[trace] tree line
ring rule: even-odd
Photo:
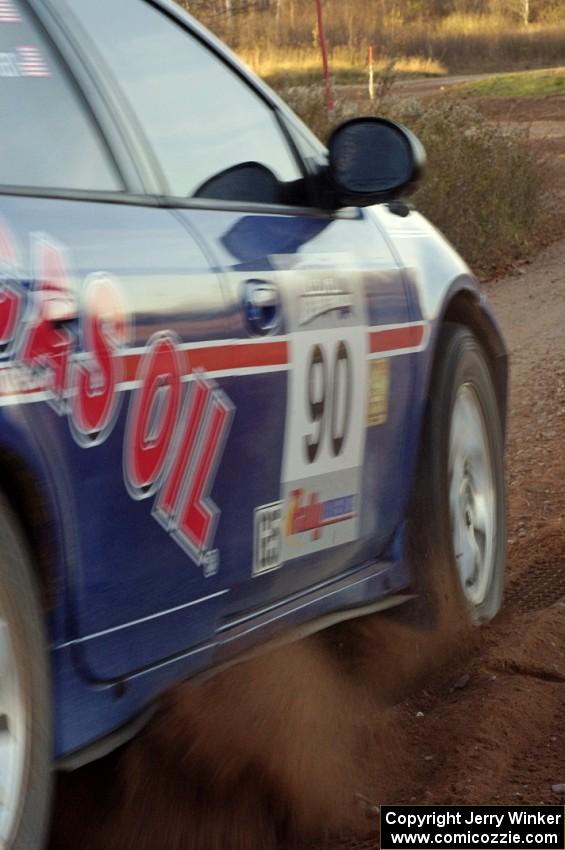
[[[565,17],[565,2],[561,0],[323,0],[322,4],[327,12],[334,13],[340,6],[361,16],[384,18],[394,17],[405,20],[441,18],[453,13],[487,14],[492,13],[506,15],[527,25],[538,20],[543,20],[562,11]],[[178,0],[184,7],[197,17],[210,20],[226,19],[241,14],[258,13],[275,16],[290,22],[308,13],[315,0]]]

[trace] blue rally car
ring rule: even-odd
[[[424,151],[408,130],[381,119],[355,119],[336,129],[327,151],[286,107],[207,32],[167,0],[0,0],[0,848],[39,848],[45,828],[52,767],[70,768],[107,752],[134,732],[158,695],[177,681],[227,663],[285,631],[294,637],[413,598],[429,627],[442,609],[438,583],[451,578],[476,621],[489,620],[500,606],[505,556],[504,432],[507,380],[506,349],[474,276],[440,235],[402,200],[421,175]]]

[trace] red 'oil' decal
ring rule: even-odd
[[[202,428],[202,436],[192,472],[188,477],[180,503],[180,507],[174,535],[180,544],[198,559],[210,548],[218,518],[218,510],[208,495],[231,421],[232,407],[220,390],[214,390],[210,400],[208,416]]]
[[[181,433],[177,434],[174,456],[165,482],[156,504],[155,513],[166,528],[170,530],[175,518],[178,503],[186,472],[195,452],[195,448],[211,390],[207,382],[199,378],[189,388],[183,409],[181,420],[185,425]]]
[[[21,315],[23,304],[23,293],[15,284],[15,278],[17,271],[17,254],[15,242],[4,222],[0,221],[0,353],[5,354],[9,344],[13,342]]]
[[[135,499],[144,499],[157,492],[152,514],[199,565],[203,562],[212,545],[219,512],[209,495],[233,415],[233,406],[225,394],[201,373],[196,373],[189,383],[182,403],[182,378],[191,371],[176,337],[169,331],[153,335],[135,378],[137,386],[131,399],[127,422],[124,450],[124,476],[129,493]]]
[[[89,353],[86,358],[76,361],[73,374],[72,423],[78,442],[87,446],[102,442],[115,420],[120,400],[117,388],[123,378],[124,364],[120,349],[128,342],[129,326],[127,312],[120,292],[112,279],[105,275],[97,274],[87,278],[83,299],[81,323],[82,350]]]
[[[14,339],[21,313],[23,299],[21,293],[9,284],[0,281],[0,351],[4,350]]]
[[[84,448],[101,444],[109,435],[117,419],[125,389],[130,389],[126,351],[131,336],[129,314],[119,286],[113,278],[101,272],[87,276],[80,297],[72,285],[65,248],[41,235],[32,235],[33,285],[28,291],[21,285],[16,244],[0,219],[0,356],[5,356],[9,345],[15,373],[42,395],[58,414],[67,414],[73,438]],[[137,368],[124,437],[123,464],[125,483],[132,498],[144,499],[156,493],[153,515],[197,564],[202,565],[207,575],[217,568],[217,551],[211,549],[220,512],[209,495],[235,410],[225,393],[202,372],[192,371],[180,340],[169,330],[151,336]],[[201,363],[202,350],[195,356]]]
[[[174,338],[169,334],[158,333],[149,340],[147,351],[142,359],[136,381],[142,385],[134,392],[128,414],[124,452],[124,473],[129,492],[136,499],[146,498],[152,494],[160,483],[177,424],[181,398],[183,363]]]
[[[186,397],[170,466],[154,509],[155,516],[197,563],[201,563],[213,540],[218,514],[218,510],[210,498],[209,494],[232,419],[233,407],[225,394],[205,377],[198,373]]]
[[[42,373],[41,386],[52,393],[52,402],[58,411],[62,412],[64,408],[64,391],[68,381],[68,370],[70,354],[75,344],[75,335],[65,327],[59,327],[52,320],[50,314],[50,302],[58,296],[65,297],[69,290],[69,285],[63,248],[42,238],[36,238],[34,244],[35,287],[32,291],[30,310],[25,320],[22,341],[17,359],[34,372]]]

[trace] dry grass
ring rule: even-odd
[[[415,205],[442,231],[478,274],[485,277],[531,253],[540,244],[550,218],[549,165],[529,140],[527,130],[505,128],[488,121],[469,104],[446,95],[430,103],[408,102],[393,103],[386,83],[378,100],[359,104],[338,95],[335,112],[329,116],[324,106],[322,87],[285,89],[282,93],[303,119],[322,139],[326,139],[334,126],[356,113],[385,114],[413,129],[427,148],[429,163],[426,177],[414,198]]]
[[[533,24],[526,28],[512,24],[497,16],[457,16],[448,17],[430,26],[420,23],[405,27],[397,36],[396,49],[400,52],[418,56],[427,56],[442,62],[451,73],[472,73],[476,72],[524,70],[565,64],[565,22],[550,24]]]
[[[288,81],[295,85],[315,83],[321,79],[322,73],[319,49],[310,47],[286,48],[266,48],[244,49],[240,51],[240,56],[251,68],[271,85],[280,85]],[[342,46],[331,51],[330,59],[332,78],[336,83],[362,83],[368,80],[368,50],[363,48],[353,48]],[[447,68],[440,61],[420,56],[400,56],[394,60],[395,73],[402,76],[439,76],[447,73]],[[389,66],[391,60],[382,56],[374,61],[374,70],[376,74]]]
[[[549,176],[548,164],[529,140],[527,127],[511,129],[488,121],[468,104],[446,97],[424,108],[421,103],[406,104],[392,113],[417,133],[427,148],[429,159],[428,174],[416,196],[417,207],[438,226],[478,273],[486,276],[516,260],[528,256],[539,242],[546,229],[550,210],[547,203]]]
[[[325,0],[324,7],[326,33],[331,55],[332,70],[341,80],[348,77],[353,81],[364,73],[368,47],[372,47],[377,61],[386,64],[391,58],[398,58],[398,69],[407,73],[463,73],[523,70],[565,64],[565,4],[546,5],[546,16],[525,27],[517,19],[498,14],[452,14],[437,18],[426,17],[404,20],[398,14],[379,15],[379,8],[367,6],[353,0]],[[289,0],[280,6],[280,14],[260,12],[255,5],[251,11],[231,17],[223,15],[206,16],[206,5],[190,5],[193,12],[200,13],[204,21],[269,79],[286,74],[289,82],[305,82],[320,64],[316,62],[318,36],[313,3]]]
[[[489,34],[505,32],[509,30],[509,23],[508,18],[500,14],[471,14],[469,13],[455,12],[445,17],[437,20],[434,27],[435,32],[460,36],[465,35]],[[516,26],[511,26],[510,29],[516,29]]]
[[[457,88],[457,92],[480,96],[505,97],[520,97],[543,96],[561,93],[565,90],[565,68],[556,68],[548,71],[532,71],[509,74],[499,74],[471,83],[463,84]]]

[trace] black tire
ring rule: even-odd
[[[506,500],[504,470],[504,438],[500,409],[489,364],[478,340],[468,328],[454,324],[445,324],[440,333],[428,400],[415,488],[409,519],[408,541],[414,588],[418,598],[412,607],[411,618],[428,627],[435,626],[444,611],[455,601],[465,607],[476,624],[493,619],[499,609],[502,601],[506,555]],[[470,384],[478,401],[486,428],[494,492],[493,567],[484,597],[479,604],[471,604],[465,596],[456,563],[449,503],[449,476],[448,465],[449,437],[455,401],[460,387]]]
[[[0,494],[0,611],[8,623],[21,690],[24,696],[28,734],[28,741],[20,806],[14,829],[7,846],[11,850],[41,850],[45,840],[51,793],[52,730],[47,648],[42,614],[37,595],[29,551],[20,526],[4,497]]]

